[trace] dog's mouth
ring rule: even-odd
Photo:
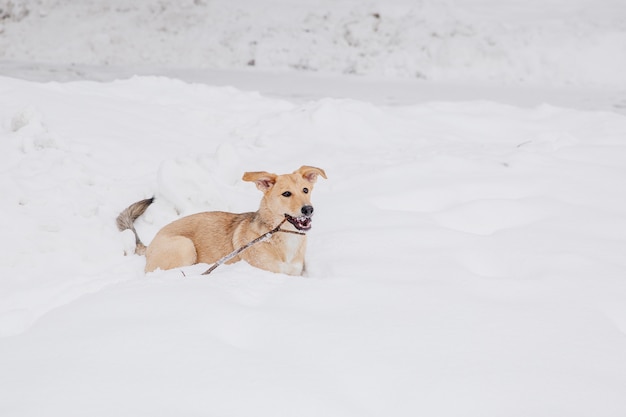
[[[285,214],[286,219],[290,223],[298,230],[303,231],[307,231],[311,229],[312,225],[312,218],[309,216],[304,216],[295,217]]]

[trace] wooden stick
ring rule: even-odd
[[[286,230],[282,230],[281,227],[287,220],[287,215],[285,218],[278,226],[266,233],[256,238],[245,245],[239,248],[215,262],[209,269],[201,275],[208,275],[219,266],[235,257],[245,250],[257,243],[268,240],[274,234],[278,232],[284,232],[293,233],[301,235],[305,235],[305,233]]]

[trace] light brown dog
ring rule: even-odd
[[[137,202],[125,209],[117,218],[117,224],[120,231],[131,229],[136,237],[136,253],[146,255],[146,273],[160,268],[164,270],[201,263],[211,264],[274,228],[286,218],[285,229],[294,231],[307,232],[311,227],[313,208],[309,199],[318,175],[326,178],[325,172],[319,168],[308,166],[303,166],[291,174],[278,175],[266,172],[246,172],[241,179],[253,182],[264,194],[258,211],[239,214],[224,212],[204,212],[184,217],[169,224],[159,231],[147,248],[141,242],[133,224],[136,219],[143,214],[154,199],[148,199]],[[254,266],[265,270],[292,275],[301,275],[304,270],[304,258],[306,246],[306,236],[289,233],[276,233],[266,240],[252,246],[227,262],[229,264],[243,260]]]

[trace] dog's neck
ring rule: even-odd
[[[255,212],[254,221],[261,228],[268,231],[279,225],[284,218],[284,213],[274,214],[269,208],[266,202],[265,197],[261,201],[260,206],[257,212]]]

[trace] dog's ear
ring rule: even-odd
[[[275,184],[277,176],[278,175],[266,172],[245,172],[242,178],[245,181],[255,182],[256,185],[259,190],[265,193]]]
[[[311,183],[315,183],[317,179],[318,175],[320,175],[326,179],[326,175],[323,169],[318,168],[310,166],[303,166],[293,173],[302,175],[303,178]]]

